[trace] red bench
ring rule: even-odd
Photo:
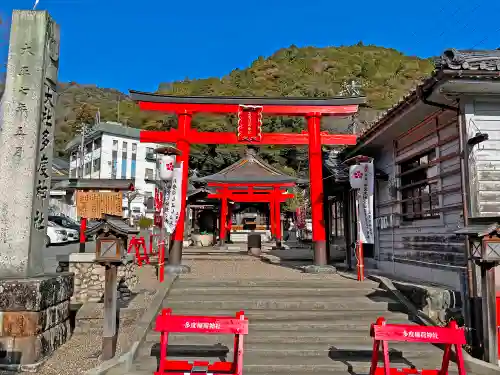
[[[164,309],[161,314],[157,317],[155,330],[161,333],[160,340],[160,350],[159,367],[155,375],[183,375],[195,372],[210,373],[213,375],[242,375],[244,347],[243,344],[243,335],[248,334],[248,321],[245,317],[243,311],[238,312],[235,317],[201,316],[194,316],[172,315],[172,309]],[[234,335],[234,355],[233,362],[223,362],[193,361],[194,362],[167,359],[168,343],[168,337],[169,333],[189,333],[212,334],[230,334]]]
[[[376,323],[371,325],[370,334],[374,340],[372,358],[371,362],[370,375],[447,375],[450,361],[452,344],[455,348],[459,375],[466,375],[464,365],[462,347],[466,342],[465,337],[464,330],[458,327],[456,322],[452,321],[448,327],[433,327],[409,325],[392,325],[386,324],[385,318],[380,317]],[[445,348],[441,365],[441,369],[423,369],[421,370],[410,368],[399,369],[390,367],[389,359],[388,344],[389,341],[396,342],[418,342],[434,344],[444,344]],[[378,367],[378,360],[380,345],[382,345],[383,359],[383,367]]]

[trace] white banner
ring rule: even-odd
[[[367,244],[374,244],[374,209],[373,205],[374,185],[374,166],[372,161],[368,163],[360,163],[361,168],[360,172],[363,183],[357,192],[357,201],[358,215],[360,226],[359,230],[360,234],[359,238],[362,243]]]
[[[181,208],[182,196],[183,162],[181,162],[179,166],[174,169],[173,178],[171,184],[170,189],[167,188],[165,199],[166,204],[165,217],[165,229],[168,234],[172,234],[174,231],[178,222]]]

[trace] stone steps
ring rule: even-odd
[[[223,280],[219,280],[201,281],[197,279],[191,279],[185,278],[177,281],[175,290],[180,291],[186,288],[227,288],[253,287],[256,291],[262,288],[271,288],[275,289],[278,295],[281,288],[292,289],[302,289],[307,290],[316,288],[320,288],[334,290],[338,290],[344,288],[358,288],[362,290],[369,290],[378,288],[379,284],[367,279],[359,287],[355,284],[357,281],[348,277],[335,279],[334,286],[328,286],[328,281],[320,276],[305,274],[307,275],[299,275],[304,277],[304,280],[295,280],[286,281],[282,280],[266,279],[257,280],[253,279]]]
[[[375,321],[377,317],[382,315],[391,323],[397,324],[409,321],[407,315],[388,312],[377,314],[372,312],[353,310],[336,311],[318,310],[314,311],[308,310],[298,310],[292,311],[287,309],[275,310],[272,315],[265,309],[251,310],[253,309],[245,309],[245,316],[254,323],[259,322],[274,322],[305,323],[330,321],[334,322],[345,323],[364,324],[364,328]],[[195,307],[187,308],[182,307],[173,309],[173,314],[186,315],[201,315],[200,309]],[[220,309],[215,312],[206,315],[235,316],[236,310],[225,310]]]
[[[303,374],[307,373],[322,374],[368,374],[370,367],[370,358],[361,359],[359,358],[339,359],[331,358],[328,351],[321,352],[320,355],[312,357],[305,357],[293,352],[289,351],[280,356],[276,356],[274,351],[267,354],[269,355],[264,357],[262,352],[250,352],[245,353],[244,360],[244,374]],[[420,370],[422,365],[426,368],[439,368],[441,364],[440,358],[436,356],[430,359],[425,355],[421,358],[397,358],[393,355],[391,358],[391,367],[400,368],[406,368],[415,367]],[[151,374],[155,371],[157,364],[157,358],[150,356],[141,356],[139,361],[134,364],[129,374],[140,374],[147,373]],[[452,363],[449,369],[449,375],[457,374],[456,365]],[[172,357],[173,360],[184,360],[193,361],[193,358],[185,357]],[[202,359],[211,362],[217,361],[220,359],[212,358]]]
[[[185,287],[181,290],[174,290],[170,292],[170,297],[184,296],[185,299],[189,296],[219,297],[223,294],[230,296],[234,295],[247,297],[251,299],[260,298],[266,299],[267,298],[275,297],[276,293],[276,288],[272,286],[268,286],[256,288],[251,286],[240,286],[238,287]],[[379,289],[365,288],[341,288],[337,289],[329,288],[320,287],[316,288],[280,288],[279,292],[282,296],[293,297],[305,297],[318,299],[319,298],[365,296],[376,296],[378,295],[385,296],[386,292]]]
[[[364,284],[337,274],[325,279],[322,275],[296,274],[295,279],[261,279],[256,281],[252,279],[206,280],[182,276],[174,285],[164,305],[173,309],[173,314],[193,315],[234,316],[237,311],[244,310],[249,322],[249,334],[245,336],[244,375],[267,374],[289,375],[309,373],[324,375],[337,375],[346,374],[355,375],[368,374],[373,342],[369,335],[370,325],[381,315],[391,323],[412,324],[403,308],[375,283],[367,280]],[[396,368],[429,366],[439,368],[443,352],[430,344],[408,343],[391,343],[389,347],[391,363]],[[226,360],[232,361],[233,336],[227,335],[202,335],[173,333],[169,335],[169,343],[173,348],[177,345],[225,345],[229,350]],[[151,331],[138,352],[138,357],[129,374],[153,374],[157,365],[157,358],[151,355],[151,349],[159,345],[159,333]],[[206,357],[179,359],[217,361],[221,359]],[[452,365],[450,375],[454,375],[456,367]]]
[[[261,309],[266,310],[273,309],[301,311],[308,310],[324,310],[329,311],[334,309],[345,311],[353,311],[359,309],[376,313],[380,313],[392,309],[401,307],[397,302],[389,301],[374,302],[367,298],[362,300],[357,298],[347,299],[338,298],[325,301],[319,301],[315,298],[302,298],[298,297],[294,299],[288,298],[285,300],[267,299],[249,300],[242,298],[228,298],[224,300],[197,300],[190,296],[170,302],[167,306],[176,311],[180,308],[194,309],[198,308],[202,311],[215,311],[221,309],[227,309],[236,311],[250,309]]]

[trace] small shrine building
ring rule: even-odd
[[[199,209],[215,211],[209,205],[219,208],[216,213],[218,215],[217,228],[221,245],[230,240],[245,241],[249,232],[258,232],[276,239],[279,246],[282,239],[282,209],[281,204],[294,195],[288,191],[297,184],[297,178],[288,175],[273,167],[257,156],[256,150],[252,148],[247,148],[244,157],[221,171],[211,175],[191,180],[194,184],[200,186],[188,194],[191,208],[194,227],[206,226],[207,219],[201,218],[205,223],[197,222],[202,214]],[[210,227],[215,229],[215,223]]]

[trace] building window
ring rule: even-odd
[[[99,138],[97,139],[95,139],[94,142],[94,150],[98,150],[101,146],[101,139]]]
[[[404,162],[400,164],[400,172],[402,199],[402,212],[404,221],[411,221],[439,217],[438,177],[436,161],[436,151],[432,150]]]
[[[146,168],[145,171],[145,180],[154,180],[154,170],[152,169]]]
[[[88,162],[86,163],[85,164],[85,175],[87,175],[91,173],[91,164],[92,163]]]
[[[121,177],[122,179],[126,179],[127,177],[127,145],[128,147],[127,142],[123,142],[122,145],[122,158],[121,173]]]
[[[76,178],[76,174],[77,170],[76,168],[74,169],[72,169],[70,173],[70,177],[72,178]]]
[[[333,238],[334,237],[344,237],[344,230],[343,207],[343,202],[341,201],[335,201],[332,205],[332,226],[331,230]]]
[[[115,151],[119,150],[118,149],[118,140],[113,140],[113,146],[112,150]]]
[[[100,169],[100,158],[97,158],[93,160],[93,172],[98,172]]]
[[[132,153],[131,168],[131,179],[135,179],[136,175],[136,153]]]
[[[117,177],[117,151],[113,150],[112,153],[112,160],[111,173],[111,177],[112,179],[116,179]],[[118,142],[117,140],[116,142]]]
[[[146,160],[150,161],[154,161],[155,159],[154,149],[149,147],[147,148],[146,149]]]
[[[137,145],[136,143],[132,143],[132,154],[138,153],[137,152]]]
[[[91,142],[87,144],[86,143],[85,149],[85,153],[87,154],[92,152],[92,142]]]

